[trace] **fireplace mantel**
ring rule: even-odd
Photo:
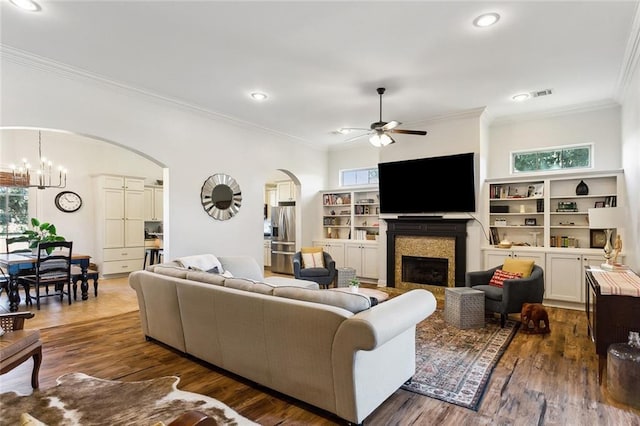
[[[465,286],[466,266],[466,255],[467,225],[468,219],[446,219],[439,217],[427,217],[406,217],[395,219],[384,219],[387,223],[387,286],[392,287],[396,287],[395,268],[396,246],[395,241],[397,236],[419,236],[450,237],[455,239],[455,272],[454,279],[456,288]]]

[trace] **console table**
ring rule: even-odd
[[[598,379],[601,383],[603,369],[606,362],[608,346],[612,344],[628,342],[629,331],[640,331],[640,297],[636,296],[620,294],[607,294],[609,291],[603,291],[604,282],[598,282],[610,274],[630,274],[629,293],[635,293],[633,281],[640,278],[631,271],[623,272],[608,272],[592,267],[585,267],[585,309],[588,322],[588,334],[594,343],[599,360],[598,367]],[[619,287],[615,293],[620,293]]]

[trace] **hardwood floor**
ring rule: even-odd
[[[80,372],[105,379],[130,381],[144,380],[167,375],[180,375],[179,389],[208,395],[227,404],[244,416],[263,425],[329,425],[341,423],[336,417],[207,364],[181,354],[160,344],[146,341],[141,332],[135,293],[129,286],[126,279],[100,280],[99,297],[75,302],[71,306],[48,297],[34,318],[26,322],[28,328],[40,328],[43,340],[43,361],[40,373],[40,388],[54,387],[56,378],[65,373]],[[606,377],[599,386],[596,376],[597,360],[593,346],[586,334],[586,320],[584,312],[549,308],[552,333],[548,335],[529,335],[518,333],[495,369],[478,412],[469,410],[399,389],[364,421],[371,425],[488,425],[500,424],[525,425],[640,425],[640,411],[613,401],[606,392]],[[0,391],[32,392],[29,381],[32,363],[28,362],[0,377]],[[0,310],[9,306],[4,292],[0,298]],[[438,295],[440,306],[443,299]]]

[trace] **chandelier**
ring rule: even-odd
[[[22,165],[18,166],[14,164],[9,165],[10,172],[6,173],[2,176],[5,186],[24,187],[43,189],[50,188],[66,188],[67,171],[64,167],[60,166],[54,171],[53,163],[42,156],[41,132],[39,130],[38,135],[38,153],[39,155],[37,167],[33,167],[26,158],[22,158]]]

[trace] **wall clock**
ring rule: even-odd
[[[63,191],[56,195],[55,200],[55,204],[58,209],[63,212],[74,212],[80,209],[82,205],[82,199],[77,193],[70,191]]]
[[[238,184],[233,177],[225,174],[214,174],[205,180],[201,189],[201,203],[205,211],[213,218],[217,220],[227,220],[234,216],[238,213],[242,200],[242,196],[240,188]]]

